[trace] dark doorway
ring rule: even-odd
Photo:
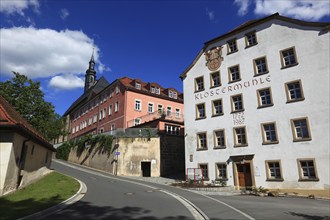
[[[250,163],[246,163],[242,164],[237,163],[236,165],[237,167],[238,179],[239,187],[242,188],[248,189],[252,189],[252,181],[251,172]]]
[[[141,166],[142,174],[143,177],[150,177],[151,175],[151,162],[141,162]]]

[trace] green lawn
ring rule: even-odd
[[[79,190],[80,184],[74,179],[56,172],[53,172],[34,183],[26,187],[6,196],[0,197],[0,220],[11,219],[16,219],[20,217],[26,216],[55,205],[69,198],[73,195]]]

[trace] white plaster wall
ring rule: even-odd
[[[263,78],[265,83],[234,91],[218,92],[213,88],[213,97],[211,94],[209,72],[206,65],[204,53],[189,71],[184,81],[185,119],[185,128],[187,136],[185,140],[186,150],[186,168],[196,168],[198,163],[208,163],[210,180],[215,179],[215,162],[224,162],[232,155],[238,155],[255,154],[253,164],[259,168],[260,176],[255,177],[256,185],[271,188],[311,188],[320,189],[329,188],[329,56],[329,33],[319,35],[321,29],[301,27],[281,21],[272,21],[211,45],[209,49],[215,46],[223,46],[222,53],[223,59],[220,69],[222,88],[235,85],[236,83],[228,84],[228,67],[239,64],[242,82]],[[237,127],[233,124],[233,114],[231,114],[230,95],[243,93],[245,125],[247,130],[248,147],[234,148],[233,127]],[[318,175],[320,182],[298,182],[299,175],[296,158],[315,158]],[[312,140],[304,142],[293,142],[290,119],[308,116],[311,132]],[[303,101],[286,104],[285,82],[301,79],[305,100]],[[265,160],[274,160],[281,159],[282,169],[284,183],[266,182]],[[261,123],[276,121],[279,144],[269,145],[262,145]],[[294,46],[297,54],[298,65],[293,67],[281,70],[280,50],[288,48]],[[258,109],[257,88],[271,87],[274,106],[266,108]],[[254,78],[253,59],[267,55],[269,74]],[[213,130],[225,128],[226,142],[227,148],[213,150]],[[204,76],[205,91],[200,93],[209,92],[209,97],[197,100],[194,90],[194,78]],[[196,136],[197,132],[207,132],[208,140],[208,151],[196,151]],[[223,101],[224,116],[212,118],[212,101],[221,98]],[[258,45],[245,49],[245,43],[244,34],[256,30]],[[199,103],[205,103],[207,119],[195,120],[195,106]],[[226,41],[237,37],[238,52],[227,55]],[[230,163],[228,167],[229,185],[233,185],[233,167]],[[189,157],[192,153],[194,158],[193,162],[189,162]],[[271,82],[265,81],[268,76]]]
[[[10,157],[10,156],[12,149],[12,143],[0,143],[0,196],[3,193],[5,185],[5,181],[7,173]]]

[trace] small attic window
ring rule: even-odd
[[[141,84],[137,82],[135,82],[135,88],[141,90]]]
[[[177,93],[173,91],[169,90],[169,97],[172,98],[177,99]]]
[[[161,88],[157,87],[155,89],[156,94],[160,94],[160,89]]]
[[[155,93],[156,88],[153,86],[151,86],[150,91],[151,93]]]

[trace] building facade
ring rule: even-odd
[[[0,95],[0,174],[0,196],[6,194],[19,188],[27,185],[44,175],[50,172],[50,167],[53,153],[56,151],[51,144],[48,143],[24,118]]]
[[[109,84],[107,80],[103,77],[96,81],[96,73],[94,69],[94,60],[92,55],[88,70],[86,72],[84,94],[75,101],[64,114],[64,117],[68,117],[70,126],[68,127],[69,135],[69,140],[83,135],[103,133],[120,129],[124,129],[136,126],[165,116],[168,121],[173,125],[171,128],[179,130],[183,128],[183,94],[172,88],[163,88],[157,83],[148,83],[144,82],[139,79],[132,79],[128,77],[123,77],[115,80]],[[162,126],[162,124],[157,124],[156,127]]]
[[[304,189],[329,190],[329,105],[329,23],[307,22],[284,17],[277,13],[268,17],[247,22],[227,33],[205,43],[204,47],[193,62],[181,75],[184,86],[185,114],[185,152],[186,168],[201,168],[205,181],[221,180],[238,189],[262,186],[269,189]]]
[[[116,175],[151,176],[166,176],[178,173],[184,173],[184,141],[183,94],[172,88],[164,88],[157,83],[150,83],[144,82],[139,79],[132,79],[128,77],[124,77],[117,79],[110,83],[103,77],[97,80],[94,68],[94,63],[93,55],[89,63],[89,67],[86,72],[84,93],[71,105],[64,115],[69,125],[67,125],[68,136],[67,140],[79,138],[85,135],[94,135],[98,134],[113,135],[116,139],[116,154],[95,156],[85,160],[81,157],[75,156],[75,152],[71,152],[69,160],[73,162],[80,163],[99,169],[105,170]],[[153,134],[148,137],[148,132]],[[67,138],[60,137],[62,140]]]

